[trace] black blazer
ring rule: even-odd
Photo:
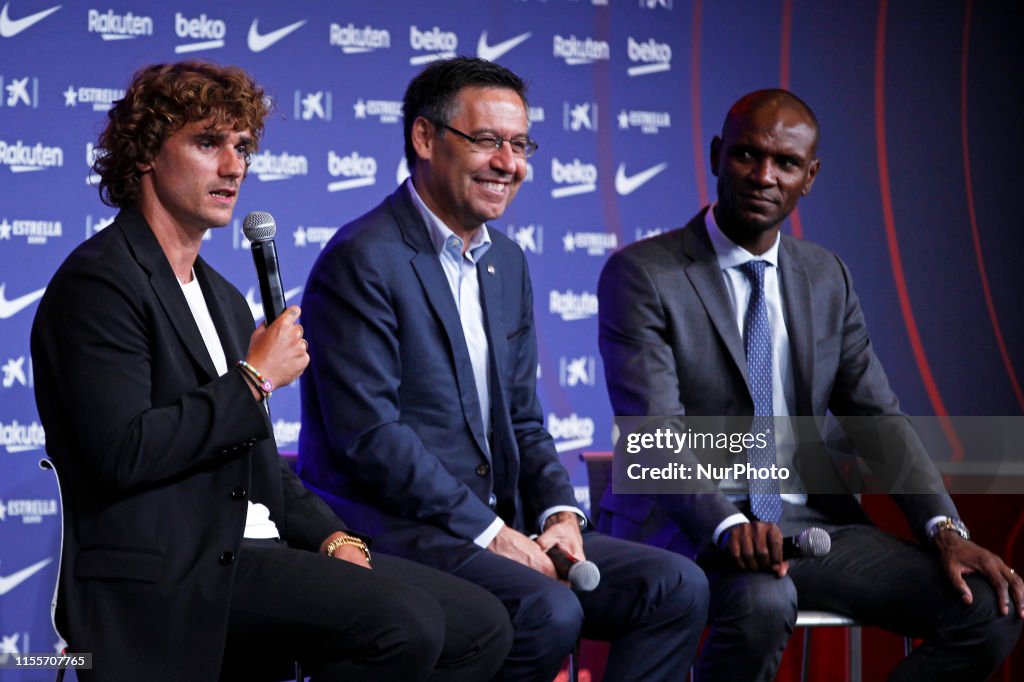
[[[220,670],[234,566],[242,536],[248,499],[264,503],[288,544],[314,551],[328,534],[345,527],[317,497],[306,490],[279,457],[266,411],[254,400],[243,377],[235,371],[218,376],[169,263],[144,218],[134,209],[125,209],[111,225],[76,248],[58,270],[40,303],[31,334],[37,406],[47,435],[47,448],[60,476],[65,519],[57,621],[73,652],[93,652],[95,669],[81,679],[168,680],[215,680]],[[194,267],[229,363],[244,357],[254,322],[242,295],[199,257]]]

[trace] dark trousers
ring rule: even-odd
[[[585,556],[599,567],[602,581],[593,592],[573,592],[570,588],[528,567],[485,550],[457,570],[455,574],[482,587],[502,600],[510,615],[514,631],[512,651],[496,679],[503,680],[550,682],[580,636],[612,642],[604,679],[608,682],[623,680],[682,680],[693,660],[706,617],[708,601],[707,582],[701,570],[690,560],[666,551],[588,531],[583,535]]]
[[[371,570],[313,552],[294,550],[276,542],[244,542],[237,560],[222,680],[262,680],[286,678],[295,659],[314,680],[376,681],[421,680],[480,682],[490,679],[503,661],[512,642],[508,615],[500,602],[484,590],[436,570],[398,558],[375,553]]]
[[[787,577],[779,579],[772,574],[714,570],[707,572],[711,589],[710,630],[697,665],[697,682],[746,680],[766,681],[773,680],[799,608],[839,612],[867,624],[926,640],[893,670],[889,681],[977,681],[986,679],[1011,651],[1019,636],[1022,620],[1015,615],[1001,616],[994,589],[982,576],[968,576],[967,581],[975,598],[972,605],[964,604],[932,552],[868,525],[835,526],[812,510],[787,506],[780,525],[785,536],[793,535],[812,525],[823,527],[831,533],[832,547],[826,558],[792,560]]]

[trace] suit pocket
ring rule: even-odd
[[[75,574],[76,578],[100,578],[130,580],[154,583],[161,579],[164,557],[154,552],[142,550],[99,548],[89,548],[79,552],[76,563]]]

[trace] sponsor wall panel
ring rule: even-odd
[[[277,103],[231,225],[211,231],[202,255],[248,295],[257,319],[262,313],[241,219],[251,210],[268,210],[278,219],[277,243],[286,289],[298,303],[306,275],[324,243],[343,224],[374,206],[405,177],[400,100],[407,81],[431,58],[451,53],[483,56],[507,65],[530,81],[532,134],[541,145],[514,205],[492,228],[520,244],[532,271],[539,350],[538,389],[547,422],[584,504],[586,479],[577,453],[611,448],[611,417],[597,345],[596,277],[611,251],[686,222],[700,206],[700,187],[715,192],[706,151],[728,105],[745,91],[787,83],[817,110],[822,126],[823,172],[801,211],[803,235],[839,251],[852,266],[877,347],[910,413],[935,413],[900,309],[879,184],[878,134],[889,126],[897,234],[910,281],[911,305],[923,328],[939,390],[953,413],[1020,414],[1011,381],[1023,365],[1024,318],[1018,301],[1019,273],[1007,256],[1024,248],[1006,197],[1014,174],[1002,149],[1019,147],[1020,127],[1007,131],[994,112],[1020,110],[1022,94],[1000,94],[1021,70],[1020,16],[980,7],[966,32],[971,37],[967,137],[971,144],[981,250],[975,255],[965,208],[958,100],[963,9],[906,3],[892,9],[884,45],[898,47],[905,27],[913,29],[913,48],[891,49],[882,83],[876,80],[878,9],[827,3],[756,2],[713,3],[696,0],[397,0],[216,5],[196,0],[60,3],[43,0],[2,0],[0,36],[0,501],[54,499],[52,475],[36,468],[46,444],[34,407],[28,336],[35,304],[57,266],[74,246],[109,224],[116,212],[100,203],[90,177],[91,148],[109,107],[136,67],[192,57],[247,67]],[[38,523],[8,513],[0,522],[0,584],[48,557],[55,559],[0,596],[0,652],[49,652],[55,641],[48,619],[49,590],[56,572],[57,517],[42,514]],[[274,394],[274,427],[282,450],[297,448],[299,391],[289,388]],[[979,261],[992,277],[994,316],[980,297]],[[946,300],[956,301],[963,331],[950,334]],[[947,235],[939,251],[918,248],[936,229]],[[1010,362],[996,350],[993,317],[998,321]],[[892,102],[888,118],[874,119],[880,94]],[[944,49],[944,58],[929,62],[928,39]],[[7,672],[5,680],[51,678]],[[946,275],[931,265],[941,258]]]

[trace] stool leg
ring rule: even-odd
[[[805,627],[804,629],[802,657],[800,678],[802,682],[807,682],[807,678],[809,665],[811,636],[811,628]]]
[[[568,682],[578,682],[579,669],[578,668],[580,643],[578,639],[575,645],[569,656],[568,667]]]

